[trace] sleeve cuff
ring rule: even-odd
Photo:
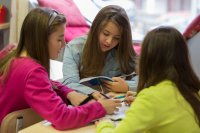
[[[104,131],[107,132],[112,132],[112,129],[113,131],[115,127],[114,123],[108,122],[109,121],[105,121],[101,122],[97,125],[96,132],[99,133]]]

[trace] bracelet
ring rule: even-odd
[[[82,101],[79,105],[81,105],[85,104],[91,100],[95,98],[92,96],[92,92],[91,94],[88,94],[88,97]]]

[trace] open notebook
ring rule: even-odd
[[[111,115],[107,115],[103,118],[106,118],[110,119],[114,121],[122,120],[125,116],[125,113],[128,109],[130,107],[124,104],[126,103],[122,102],[122,106],[120,108],[119,106],[119,111],[118,111]],[[45,126],[50,126],[51,124],[49,121],[45,120],[43,122],[44,127]],[[69,105],[68,107],[74,107],[70,105]],[[97,121],[95,120],[93,121],[91,122],[93,122]]]

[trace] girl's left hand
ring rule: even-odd
[[[104,81],[105,84],[104,85],[112,91],[115,92],[127,92],[129,88],[127,82],[126,84],[125,80],[119,77],[114,77],[111,79],[115,82],[108,81]]]

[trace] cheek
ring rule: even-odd
[[[114,47],[118,45],[119,43],[119,41],[115,41],[112,43],[112,47]]]
[[[50,56],[53,56],[57,51],[60,47],[59,44],[56,43],[52,41],[53,42],[49,43],[49,52]]]
[[[104,33],[100,33],[99,38],[99,42],[103,42],[105,38],[106,37],[102,34]]]
[[[52,45],[49,45],[49,53],[51,56],[55,48],[52,47]]]

